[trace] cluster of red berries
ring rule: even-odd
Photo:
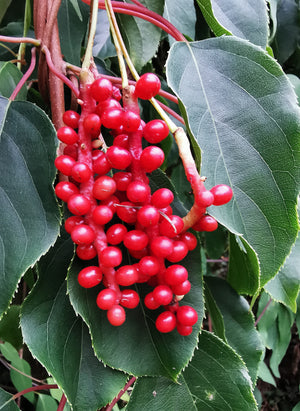
[[[65,228],[76,245],[77,256],[84,261],[98,257],[98,265],[89,266],[81,270],[78,276],[79,284],[86,288],[97,286],[101,282],[104,287],[98,294],[96,302],[99,308],[107,311],[107,318],[112,325],[118,326],[124,323],[126,315],[124,308],[134,309],[140,301],[138,293],[129,287],[137,283],[147,283],[154,288],[144,299],[144,304],[150,311],[164,306],[164,311],[159,314],[156,321],[156,328],[164,333],[177,329],[180,335],[189,335],[198,318],[197,313],[193,307],[185,305],[179,307],[179,302],[189,291],[191,287],[185,267],[177,263],[184,259],[189,251],[195,249],[198,241],[193,234],[183,230],[184,223],[181,217],[174,215],[171,206],[174,196],[170,189],[163,188],[151,193],[147,174],[159,168],[164,160],[164,152],[156,145],[168,136],[169,129],[163,120],[153,120],[146,124],[140,119],[137,99],[150,99],[160,90],[160,81],[153,73],[147,73],[140,78],[133,92],[129,93],[129,98],[120,103],[121,97],[120,91],[107,79],[99,77],[91,84],[83,85],[81,91],[82,104],[80,115],[73,111],[66,111],[63,116],[64,126],[57,131],[58,139],[65,144],[64,153],[55,160],[56,167],[67,179],[58,183],[55,189],[57,197],[64,201],[72,215],[65,222]],[[229,201],[232,195],[230,187],[220,185],[202,193],[198,201],[204,208],[212,204],[220,205]],[[218,226],[216,220],[203,213],[194,228],[201,231],[210,231]],[[112,146],[107,149],[103,145],[101,127],[109,129],[114,138]],[[122,265],[122,248],[126,248],[135,262],[129,265]]]

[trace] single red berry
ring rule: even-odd
[[[176,215],[172,215],[167,218],[163,218],[160,224],[159,225],[159,231],[161,235],[166,236],[170,238],[174,238],[176,235],[180,234],[184,226],[184,223],[182,218]]]
[[[112,108],[107,110],[102,113],[101,119],[103,126],[109,129],[116,129],[123,125],[123,117],[124,111],[121,109],[116,108]]]
[[[190,252],[196,248],[197,244],[197,239],[195,235],[189,232],[184,232],[186,233],[182,233],[179,238],[181,241],[185,242]]]
[[[159,209],[160,215],[160,222],[164,220],[165,219],[165,215],[170,216],[173,214],[173,210],[171,206],[169,204],[169,206],[162,208]]]
[[[71,145],[67,145],[64,147],[63,154],[73,158],[73,159],[77,161],[78,157],[78,148],[77,144],[73,144]]]
[[[143,135],[146,140],[150,143],[152,144],[156,144],[160,142],[167,137],[169,133],[169,129],[166,123],[162,120],[152,120],[146,124],[143,130]]]
[[[184,306],[180,306],[177,311],[177,321],[181,324],[187,326],[192,326],[196,323],[198,319],[198,315],[196,311],[193,307],[185,305]]]
[[[71,175],[74,180],[79,183],[83,183],[88,181],[92,175],[92,172],[89,166],[86,164],[82,162],[77,162],[73,165]]]
[[[101,290],[98,295],[96,301],[97,306],[101,309],[104,310],[108,310],[113,307],[116,303],[117,298],[117,294],[115,290],[107,288],[102,290]]]
[[[140,116],[134,112],[129,110],[130,111],[125,111],[123,117],[123,128],[125,132],[132,132],[136,131],[139,127],[141,122]]]
[[[80,117],[79,113],[76,112],[72,110],[67,110],[69,111],[65,111],[63,115],[63,121],[65,125],[74,129],[78,128],[78,124]]]
[[[93,229],[89,226],[85,224],[79,224],[72,230],[71,235],[72,241],[76,244],[90,244],[94,241],[95,237],[95,234]]]
[[[129,172],[118,172],[113,175],[113,179],[115,180],[117,186],[117,190],[120,191],[126,191],[128,187],[132,180],[132,174]]]
[[[122,109],[122,108],[121,104],[117,101],[113,99],[108,99],[100,103],[99,101],[99,103],[96,108],[96,113],[101,117],[104,112],[111,109]]]
[[[193,330],[192,326],[189,326],[183,325],[179,323],[177,323],[176,328],[178,333],[183,336],[187,336],[191,334]]]
[[[101,102],[108,99],[108,98],[112,96],[113,91],[113,87],[111,82],[107,79],[103,78],[97,78],[92,84],[90,88],[90,93],[91,95],[96,101]]]
[[[128,199],[130,201],[134,203],[144,203],[149,198],[151,193],[149,185],[146,184],[140,181],[132,181],[129,185],[126,191]]]
[[[116,146],[118,146],[127,149],[129,148],[129,138],[127,134],[119,134],[114,138],[113,145]]]
[[[171,254],[173,250],[173,241],[170,239],[164,236],[156,236],[152,241],[150,245],[151,250],[153,254],[157,257],[162,257],[164,258]]]
[[[166,305],[170,304],[173,298],[173,293],[170,287],[166,285],[159,285],[153,289],[153,296],[156,302],[160,304],[161,305]]]
[[[120,224],[115,224],[110,227],[109,228],[106,233],[107,241],[109,243],[113,245],[116,245],[122,242],[126,233],[127,233],[127,229],[124,225]]]
[[[213,194],[214,198],[213,205],[219,206],[228,203],[231,199],[233,195],[232,189],[228,185],[222,184],[213,187],[210,191]]]
[[[104,200],[108,198],[115,193],[116,189],[116,184],[112,177],[106,176],[102,176],[95,180],[93,188],[93,194],[96,199],[100,200]]]
[[[55,192],[56,196],[65,202],[67,202],[70,198],[72,196],[75,194],[79,193],[79,191],[78,187],[74,184],[70,182],[59,182],[56,186],[55,188]]]
[[[145,275],[149,276],[153,276],[158,274],[160,270],[160,266],[159,261],[156,257],[152,256],[145,256],[139,261],[138,266],[140,271]]]
[[[174,330],[176,326],[176,318],[175,314],[170,311],[163,311],[157,318],[155,324],[158,331],[162,333],[166,333],[170,332]]]
[[[180,284],[174,285],[172,286],[172,290],[175,295],[184,295],[188,294],[191,288],[191,284],[189,280],[186,280]]]
[[[176,265],[172,265],[167,268],[164,274],[164,278],[167,284],[172,285],[177,285],[187,280],[188,278],[188,273],[186,269],[186,268],[181,265],[175,264]]]
[[[92,213],[92,216],[95,223],[100,225],[104,225],[108,223],[113,217],[113,212],[110,207],[109,207],[105,205],[98,205],[100,206],[96,206]]]
[[[214,201],[214,196],[211,191],[205,190],[196,195],[195,197],[195,201],[197,205],[204,208],[208,207],[212,205]]]
[[[174,199],[174,195],[171,190],[170,190],[166,188],[163,188],[159,189],[152,194],[151,201],[152,204],[159,209],[165,208],[166,207],[171,204]]]
[[[65,155],[59,155],[55,160],[55,167],[62,173],[67,176],[71,176],[72,170],[73,167],[76,162],[71,156]]]
[[[112,167],[112,168],[119,169],[125,169],[131,164],[132,158],[131,154],[130,153],[127,149],[114,145],[110,147],[109,147],[106,153],[106,156]]]
[[[130,224],[134,224],[136,222],[137,216],[137,210],[132,202],[121,202],[116,208],[116,212],[119,218],[126,223]]]
[[[163,150],[156,146],[147,146],[142,152],[140,158],[140,163],[143,169],[148,173],[150,173],[157,169],[163,164],[165,156]]]
[[[159,91],[161,86],[161,83],[158,77],[153,73],[144,73],[136,83],[134,94],[137,97],[146,100],[150,99],[156,95]]]
[[[120,303],[123,307],[131,309],[136,308],[139,303],[139,296],[137,292],[133,290],[129,289],[126,289],[122,291],[122,293]]]
[[[84,219],[80,216],[72,216],[68,218],[67,218],[65,222],[65,229],[70,235],[74,228],[80,224],[84,224]]]
[[[161,305],[154,299],[152,291],[145,296],[144,303],[147,308],[151,310],[154,310],[156,309]]]
[[[100,253],[100,262],[103,266],[108,267],[115,267],[121,264],[122,260],[122,253],[120,249],[116,247],[111,246],[103,249]]]
[[[93,138],[95,138],[99,136],[101,127],[101,122],[100,118],[97,114],[93,113],[90,113],[85,117],[83,121],[83,125],[85,132],[91,136]]]
[[[137,219],[140,224],[144,227],[146,227],[155,226],[158,222],[160,218],[160,215],[156,207],[150,205],[146,205],[142,207],[142,208],[138,210],[137,215]]]
[[[66,144],[74,144],[78,141],[79,137],[77,133],[75,132],[73,128],[66,126],[62,126],[64,127],[59,128],[57,132],[57,136],[59,140]]]
[[[119,326],[123,324],[125,322],[126,316],[124,308],[119,305],[115,305],[107,311],[107,318],[111,325],[115,326]]]
[[[184,259],[188,253],[189,250],[188,249],[187,245],[182,241],[174,241],[173,244],[173,249],[172,253],[167,256],[168,261],[175,263],[180,261]]]
[[[116,196],[112,195],[106,199],[101,201],[101,205],[105,205],[109,207],[114,214],[116,212],[116,208],[117,206],[120,202],[118,198]]]
[[[92,152],[93,166],[93,172],[100,175],[104,175],[108,173],[111,169],[111,165],[107,158],[105,153],[100,150],[95,150]]]
[[[124,286],[128,286],[132,285],[136,283],[138,279],[138,273],[136,269],[131,265],[126,265],[121,267],[116,271],[115,276],[116,281],[119,285]]]
[[[148,253],[147,247],[144,248],[140,250],[128,249],[130,255],[134,258],[138,260],[139,260],[147,255]]]
[[[77,215],[82,215],[87,214],[90,210],[91,206],[91,202],[88,198],[81,194],[73,194],[69,199],[67,203],[68,207],[68,208],[72,214]]]
[[[196,223],[192,228],[193,230],[198,231],[205,231],[210,232],[216,230],[218,227],[218,222],[211,216],[207,215],[203,215]]]
[[[127,232],[124,237],[123,242],[126,248],[133,250],[141,250],[147,246],[149,241],[148,237],[146,233],[140,230],[132,230],[128,232]]]
[[[78,275],[78,281],[81,286],[85,288],[91,288],[97,285],[101,282],[102,278],[102,273],[99,267],[95,266],[90,266],[81,270]]]
[[[81,244],[83,245],[78,245],[76,249],[76,253],[79,258],[83,260],[90,260],[96,257],[97,255],[97,251],[93,244]]]

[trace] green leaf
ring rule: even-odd
[[[300,401],[293,409],[292,411],[300,411]]]
[[[225,333],[228,343],[243,359],[248,369],[253,385],[255,385],[259,363],[264,352],[264,348],[261,341],[259,334],[254,326],[254,318],[249,308],[248,302],[243,297],[238,295],[226,282],[227,281],[218,278],[206,277],[205,282],[209,288],[223,317],[225,328]]]
[[[225,34],[232,34],[243,39],[249,40],[251,42],[264,48],[266,48],[268,35],[268,18],[266,1],[262,0],[257,0],[254,2],[250,0],[243,1],[242,7],[239,0],[228,0],[225,2],[221,0],[196,0],[208,24],[212,30],[217,36],[221,36]]]
[[[13,345],[16,349],[20,349],[22,346],[22,336],[21,331],[19,326],[19,322],[20,306],[18,305],[11,305],[8,310],[3,317],[0,322],[0,339],[8,342]]]
[[[180,0],[165,0],[164,5],[164,11],[163,16],[170,22],[182,33],[192,39],[196,38],[195,37],[196,13],[193,0],[186,0],[183,2]],[[169,36],[171,44],[174,40]]]
[[[12,0],[0,0],[0,24],[7,10],[10,5]]]
[[[268,367],[264,361],[265,360],[262,360],[259,365],[258,372],[258,377],[264,381],[276,387],[276,383],[274,378],[271,373]]]
[[[207,176],[207,189],[219,183],[229,184],[233,188],[234,198],[229,204],[221,207],[211,207],[207,210],[232,232],[242,235],[259,257],[261,273],[261,286],[265,285],[277,272],[289,253],[298,231],[296,208],[299,183],[299,143],[300,121],[299,110],[293,90],[279,65],[268,55],[259,48],[243,40],[232,37],[221,37],[188,44],[176,43],[172,46],[167,63],[167,75],[169,84],[183,103],[188,117],[190,128],[202,149],[202,175]]]
[[[215,300],[209,288],[210,287],[205,286],[205,302],[206,308],[211,318],[214,333],[226,343],[227,343],[227,340],[225,334],[225,327],[223,318],[220,310],[217,305]]]
[[[18,411],[20,410],[16,403],[12,399],[12,395],[1,388],[0,389],[0,410],[7,411]]]
[[[53,125],[43,111],[33,104],[26,102],[10,102],[4,98],[0,98],[0,173],[1,177],[0,190],[0,206],[1,210],[0,223],[0,259],[1,263],[0,274],[1,287],[0,302],[0,315],[6,310],[22,275],[32,265],[46,252],[56,239],[59,229],[59,212],[52,185],[56,174],[54,163],[56,152],[56,135]]]
[[[98,12],[97,25],[93,48],[93,55],[99,57],[97,58],[104,59],[110,57],[116,56],[116,52],[115,47],[111,39],[109,23],[106,11],[104,10],[99,10]]]
[[[161,36],[161,29],[151,23],[138,18],[123,14],[118,16],[118,22],[125,44],[137,71],[140,71],[145,64],[154,56],[157,50]],[[159,14],[163,14],[163,2],[160,0],[141,0],[140,2],[146,6],[149,9]],[[128,1],[124,2],[128,4]]]
[[[300,78],[295,75],[291,74],[287,74],[287,76],[289,80],[293,86],[298,99],[298,103],[300,106]]]
[[[9,98],[19,82],[23,76],[21,72],[15,65],[10,62],[0,62],[0,95]],[[26,86],[24,85],[18,94],[15,100],[26,100],[27,92]]]
[[[38,399],[36,407],[36,411],[57,411],[57,409],[58,405],[56,400],[49,395],[42,394],[38,394]]]
[[[228,274],[227,279],[229,283],[238,293],[243,294],[254,295],[259,286],[260,279],[259,276],[260,272],[259,265],[255,252],[243,238],[232,234],[229,234],[229,243],[230,253]]]
[[[59,386],[63,389],[66,396],[74,410],[94,411],[110,402],[125,384],[126,376],[105,366],[94,356],[89,335],[86,325],[75,314],[70,304],[66,291],[65,278],[70,260],[73,254],[73,245],[71,241],[61,237],[57,243],[39,263],[39,269],[40,277],[36,285],[24,303],[22,308],[21,325],[24,339],[32,353],[54,378]]]
[[[240,358],[230,347],[217,337],[210,333],[203,331],[200,336],[198,347],[193,358],[188,367],[184,370],[183,375],[179,377],[178,384],[172,383],[164,378],[143,378],[139,379],[134,387],[130,401],[127,407],[128,411],[136,411],[141,410],[143,405],[147,403],[147,411],[164,410],[180,411],[184,409],[191,410],[208,411],[215,410],[230,411],[237,410],[252,411],[257,410],[254,397],[251,390],[251,381],[246,368],[243,362]],[[181,404],[184,399],[187,405],[182,407]],[[176,400],[178,404],[176,407]]]
[[[270,35],[269,36],[269,42],[270,44],[273,40],[275,36],[277,29],[277,12],[278,4],[282,1],[280,0],[269,0],[269,5],[270,19],[272,20],[271,31]]]

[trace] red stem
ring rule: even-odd
[[[57,411],[63,411],[64,408],[67,401],[67,399],[65,395],[63,393],[59,404],[59,405],[57,409]]]
[[[157,102],[163,109],[165,111],[171,115],[184,125],[185,125],[185,123],[182,117],[177,113],[169,107],[161,102],[157,100],[156,100]]]
[[[39,46],[41,42],[38,40],[33,38],[25,37],[16,37],[4,36],[0,36],[0,42],[17,43],[27,43],[32,44],[36,46]]]
[[[35,67],[36,61],[36,49],[34,46],[31,50],[31,61],[30,65],[28,69],[24,74],[14,90],[10,97],[10,100],[13,101],[24,85],[32,73]]]
[[[123,395],[128,389],[136,380],[136,377],[132,377],[126,384],[124,387],[114,399],[106,408],[105,411],[112,411],[113,408],[117,403]]]
[[[30,392],[37,391],[53,389],[57,389],[59,387],[55,384],[44,384],[38,386],[30,387],[19,392],[14,395],[13,395],[12,399],[14,400]]]
[[[267,309],[271,303],[272,302],[272,298],[270,298],[270,299],[259,316],[255,322],[254,324],[255,328],[265,313]]]

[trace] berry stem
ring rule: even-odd
[[[28,69],[24,74],[16,87],[10,97],[10,100],[13,101],[16,97],[19,92],[25,84],[28,78],[29,78],[33,71],[35,67],[36,61],[36,47],[33,47],[31,51],[31,61],[30,65]]]
[[[30,26],[31,20],[31,7],[30,0],[26,0],[25,6],[24,21],[23,36],[25,37],[27,33]],[[19,47],[18,56],[19,63],[18,61],[17,66],[21,71],[22,60],[24,59],[26,47],[26,43],[24,43],[22,42]]]
[[[57,409],[57,411],[63,411],[64,408],[67,401],[67,399],[65,395],[63,393],[60,401],[59,404],[59,405]]]
[[[114,399],[105,409],[105,411],[112,411],[114,407],[121,398],[126,391],[127,391],[129,387],[131,387],[136,380],[136,377],[132,377],[126,384],[124,387]]]
[[[32,44],[37,47],[38,47],[41,45],[41,41],[37,39],[26,37],[13,37],[0,35],[0,42],[13,43],[25,43]]]
[[[92,0],[91,3],[91,8],[90,25],[88,39],[88,41],[84,58],[82,65],[82,69],[84,69],[84,70],[89,68],[93,60],[92,50],[93,48],[94,39],[96,31],[97,24],[98,8],[98,0]]]

